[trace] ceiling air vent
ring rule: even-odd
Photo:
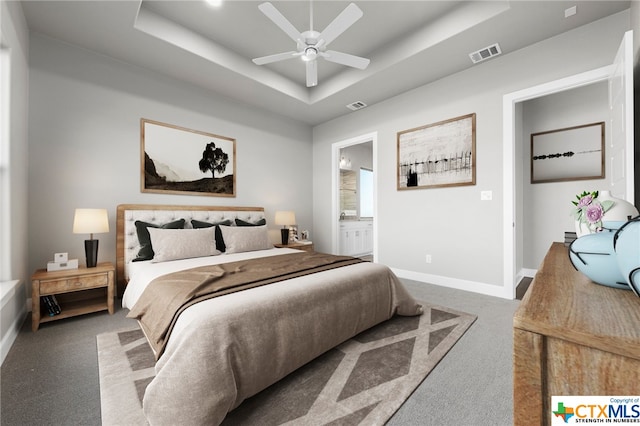
[[[361,101],[357,101],[350,104],[346,105],[346,107],[354,111],[364,108],[368,105]]]
[[[492,45],[474,52],[470,53],[469,56],[474,64],[488,59],[489,59],[502,53],[499,45],[497,43]]]

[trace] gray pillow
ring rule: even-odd
[[[215,248],[214,227],[199,229],[167,229],[149,228],[148,231],[150,235],[155,257],[151,261],[155,263],[174,260],[217,255],[221,253]]]
[[[191,220],[192,227],[195,229],[212,227],[215,226],[215,234],[216,246],[217,250],[222,251],[220,252],[225,252],[226,248],[223,237],[220,231],[219,225],[225,225],[230,226],[234,223],[230,220],[227,220],[215,223],[212,223],[195,220]]]
[[[269,239],[267,225],[259,226],[234,226],[236,227],[222,225],[220,227],[226,246],[226,253],[237,253],[251,251],[269,249],[274,247]]]
[[[183,229],[185,221],[184,219],[179,219],[179,220],[160,225],[141,221],[135,221],[134,224],[135,225],[139,243],[141,247],[136,257],[133,261],[144,261],[153,259],[154,254],[148,228],[179,229]]]

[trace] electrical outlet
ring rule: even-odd
[[[432,262],[432,256],[429,254],[427,254],[425,258],[425,262],[429,264]]]

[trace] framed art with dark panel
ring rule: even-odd
[[[142,118],[141,123],[141,191],[144,192],[236,197],[236,139]]]
[[[476,170],[475,147],[476,125],[476,113],[458,117],[403,131],[397,133],[397,190],[445,187],[469,185],[475,185]]]
[[[541,132],[531,134],[531,183],[539,183],[605,178],[605,122],[588,124]]]

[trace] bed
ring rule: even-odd
[[[228,413],[244,401],[330,349],[363,331],[396,315],[419,315],[423,310],[386,266],[345,257],[305,252],[288,248],[274,248],[270,241],[263,208],[127,204],[117,207],[117,276],[118,294],[122,294],[123,307],[130,310],[129,315],[137,319],[157,357],[156,375],[145,391],[143,409],[150,424],[219,424]],[[202,289],[201,276],[210,285],[219,286],[222,278],[236,277],[238,270],[251,277],[252,286],[236,292],[237,284],[217,288],[213,298],[209,294],[195,303],[183,304],[176,315],[163,313],[178,297],[173,293],[165,295],[165,291],[193,294],[184,288]],[[147,250],[150,242],[153,255],[151,259]],[[265,277],[273,271],[278,279]],[[140,232],[145,228],[150,240]],[[143,252],[142,260],[135,260]]]

